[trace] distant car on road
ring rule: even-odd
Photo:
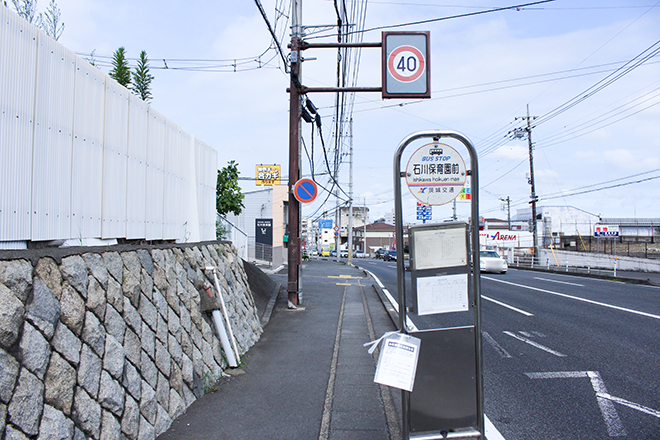
[[[348,250],[340,250],[340,257],[344,258],[348,258]]]
[[[366,257],[365,253],[361,250],[357,250],[353,252],[353,258],[364,258]]]
[[[337,252],[336,250],[332,250],[331,252],[330,250],[330,257],[335,257],[337,256]]]
[[[499,273],[503,274],[507,272],[508,268],[508,264],[497,252],[485,250],[486,251],[480,251],[480,270],[483,272],[488,272]]]
[[[381,259],[387,251],[386,249],[380,248],[375,253],[375,258],[377,259]]]
[[[388,250],[383,256],[383,260],[386,261],[396,261],[397,259],[397,254],[396,250]]]

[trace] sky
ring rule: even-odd
[[[478,151],[480,216],[507,219],[502,199],[510,198],[511,216],[530,205],[528,141],[506,135],[524,123],[528,105],[532,123],[535,184],[540,206],[572,206],[603,217],[660,218],[660,58],[652,51],[660,49],[660,0],[558,0],[538,5],[399,27],[390,26],[460,15],[525,3],[484,0],[410,0],[346,2],[351,10],[365,10],[363,23],[355,23],[354,29],[380,29],[362,33],[363,42],[380,42],[382,30],[430,31],[431,100],[382,100],[380,93],[355,93],[344,118],[352,118],[354,202],[369,206],[371,221],[393,211],[393,156],[400,143],[408,134],[429,130],[455,130],[467,137]],[[153,108],[217,150],[219,168],[231,160],[237,161],[242,178],[254,178],[256,164],[282,164],[283,175],[288,176],[289,122],[289,77],[255,1],[89,0],[57,0],[65,30],[59,42],[80,55],[94,52],[98,66],[107,74],[108,58],[121,45],[133,59],[144,49],[151,61]],[[335,4],[329,0],[302,0],[306,40],[317,42],[336,42]],[[336,83],[337,49],[311,49],[303,52],[302,84],[309,87],[333,87]],[[381,87],[380,49],[366,48],[351,55],[350,66],[357,74],[356,86]],[[283,0],[260,1],[286,55],[290,37],[290,1]],[[323,139],[332,160],[335,108],[335,93],[309,94],[321,114]],[[321,187],[332,188],[325,170],[320,135],[304,122],[300,133],[311,157],[312,143],[315,176]],[[339,142],[342,161],[338,181],[344,193],[349,193],[349,137]],[[337,203],[322,190],[315,202],[303,206],[303,215],[317,217]],[[415,224],[415,200],[404,186],[404,219]],[[452,204],[433,207],[433,219],[439,222],[452,216]],[[458,202],[455,210],[459,219],[469,218],[470,203]],[[310,177],[311,162],[304,151],[301,160],[304,177]],[[259,189],[253,180],[240,180],[244,193]],[[571,101],[575,104],[555,115],[554,110]],[[408,155],[427,140],[407,148]],[[39,10],[46,9],[47,0],[39,0]],[[641,55],[653,56],[637,65]]]

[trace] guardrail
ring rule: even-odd
[[[527,268],[545,270],[556,272],[577,273],[603,275],[611,275],[615,277],[617,276],[617,260],[615,260],[612,269],[597,268],[578,266],[572,266],[567,263],[564,265],[551,264],[551,260],[547,257],[544,262],[532,256],[522,256],[516,255],[509,259],[508,263],[510,267],[523,268]]]

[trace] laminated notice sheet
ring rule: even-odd
[[[468,311],[468,273],[459,274],[418,278],[416,287],[418,315],[426,315],[444,313]]]
[[[393,333],[383,339],[375,375],[374,382],[411,392],[413,389],[419,354],[420,343],[420,339],[403,333]]]

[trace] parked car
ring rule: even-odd
[[[330,257],[335,257],[337,256],[337,252],[336,250],[332,250],[331,252],[330,250]]]
[[[381,259],[387,251],[386,249],[380,248],[375,253],[375,258],[377,259]]]
[[[480,271],[485,272],[502,273],[502,274],[506,273],[508,269],[508,265],[506,261],[495,251],[489,250],[481,250],[480,253]]]
[[[344,258],[348,258],[348,250],[340,250],[340,257]]]
[[[396,250],[389,250],[384,254],[383,259],[385,261],[396,261],[397,259],[397,254]]]
[[[362,250],[357,250],[353,252],[353,258],[365,258],[366,255],[365,254]]]

